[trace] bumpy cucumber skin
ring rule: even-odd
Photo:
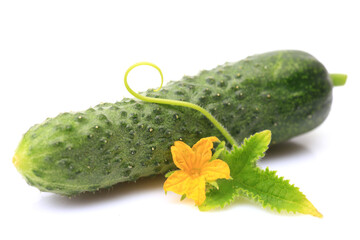
[[[182,140],[191,146],[202,137],[216,136],[223,140],[223,136],[201,113],[188,108],[154,104],[131,99],[124,99],[120,102],[100,104],[83,112],[63,113],[54,118],[47,119],[44,123],[33,126],[24,136],[17,149],[13,161],[18,170],[25,178],[28,183],[43,191],[52,192],[68,196],[109,187],[119,182],[134,181],[141,177],[164,173],[175,168],[171,158],[170,147],[176,140]],[[299,51],[277,51],[252,56],[235,63],[227,63],[209,71],[203,71],[193,77],[185,77],[180,81],[169,82],[160,92],[146,91],[145,95],[155,97],[188,101],[200,105],[212,113],[230,132],[240,144],[245,137],[267,128],[272,131],[272,143],[282,142],[290,138],[309,131],[323,122],[329,113],[332,100],[332,85],[325,67],[309,54]]]

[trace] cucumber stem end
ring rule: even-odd
[[[347,75],[345,74],[331,74],[329,75],[331,80],[333,84],[333,86],[341,86],[345,85],[347,79]]]

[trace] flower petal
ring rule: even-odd
[[[173,159],[173,161],[177,167],[185,171],[189,171],[192,167],[193,163],[195,159],[195,154],[191,148],[186,144],[185,143],[177,140],[171,148],[171,151]]]
[[[195,200],[195,204],[198,206],[202,204],[205,200],[206,199],[205,188],[205,177],[201,176],[200,177],[194,178],[190,178],[188,182],[188,190],[187,188],[186,196],[187,198]]]
[[[196,156],[195,161],[196,161],[193,165],[194,168],[201,168],[206,162],[210,161],[211,157],[212,157],[212,153],[211,149],[213,148],[213,142],[218,141],[220,140],[216,137],[206,137],[208,138],[203,138],[198,141],[195,145],[193,145],[192,149],[195,153]]]
[[[221,160],[217,159],[207,163],[202,167],[201,172],[201,176],[204,176],[207,182],[208,181],[214,181],[220,178],[230,179],[230,170],[228,164]]]
[[[190,176],[185,172],[181,170],[177,170],[179,171],[176,171],[166,179],[166,180],[163,187],[165,191],[171,191],[181,195],[185,194],[187,191],[190,178]]]

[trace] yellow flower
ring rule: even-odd
[[[230,170],[228,165],[223,161],[218,159],[210,161],[212,157],[213,142],[220,141],[215,137],[209,137],[200,139],[191,149],[186,143],[177,140],[171,148],[172,157],[175,164],[180,170],[178,170],[168,177],[163,186],[165,191],[171,191],[181,195],[186,194],[186,197],[195,200],[195,204],[199,206],[204,202],[206,197],[205,190],[206,181],[214,181],[220,178],[230,179]]]

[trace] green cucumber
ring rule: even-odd
[[[203,137],[214,136],[225,140],[219,131],[201,113],[189,108],[144,102],[132,99],[124,99],[120,102],[100,104],[83,112],[73,112],[63,113],[54,118],[49,118],[42,123],[32,127],[24,135],[13,158],[13,163],[29,184],[43,191],[52,192],[68,196],[109,187],[119,182],[134,181],[141,177],[165,173],[175,168],[171,158],[170,147],[176,140],[181,140],[191,145]],[[300,51],[277,51],[253,56],[238,62],[221,65],[209,71],[201,71],[197,76],[191,77],[185,76],[182,80],[169,82],[159,93],[149,90],[142,95],[152,97],[187,101],[199,105],[209,111],[231,134],[240,143],[245,137],[267,128],[272,131],[272,143],[278,143],[311,130],[323,122],[329,113],[332,100],[332,83],[331,78],[324,66],[311,55]],[[342,76],[337,76],[335,83],[341,84]]]

